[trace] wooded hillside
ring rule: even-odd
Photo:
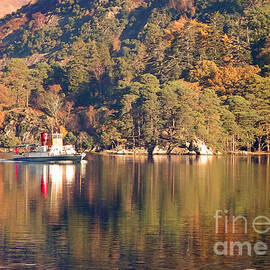
[[[270,133],[270,1],[265,0],[173,0],[167,1],[121,0],[41,0],[36,3],[26,6],[17,12],[2,19],[0,25],[0,48],[2,71],[0,81],[0,93],[2,133],[0,137],[2,145],[30,140],[23,135],[24,127],[18,128],[16,122],[12,134],[15,140],[8,139],[5,127],[8,117],[35,110],[42,119],[46,119],[56,127],[65,131],[67,141],[74,143],[84,143],[85,148],[94,145],[108,149],[121,145],[130,148],[143,146],[151,149],[156,145],[181,146],[194,139],[200,139],[217,151],[234,151],[238,150],[269,151]]]

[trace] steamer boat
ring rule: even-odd
[[[63,138],[62,134],[58,133],[49,134],[45,132],[41,134],[41,145],[31,145],[17,146],[15,149],[16,155],[13,156],[12,160],[15,161],[38,162],[49,162],[64,161],[68,161],[79,162],[85,157],[86,153],[78,153],[72,145],[63,145]],[[18,149],[25,146],[26,151],[20,154]],[[29,148],[32,148],[29,152]]]

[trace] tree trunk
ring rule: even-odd
[[[266,138],[266,142],[267,152],[270,152],[270,148],[269,139],[269,135],[267,135]]]
[[[262,143],[261,136],[258,136],[257,141],[258,139],[258,152],[261,152],[262,147],[261,146]]]
[[[153,156],[153,153],[155,146],[151,146],[147,148],[148,154],[148,156]]]
[[[251,146],[248,142],[247,147],[247,151],[250,152],[251,152]]]
[[[138,125],[138,134],[139,146],[141,146],[141,132],[140,125]]]
[[[234,153],[235,149],[235,135],[233,135],[232,138],[232,150]]]
[[[29,104],[29,94],[27,89],[26,94],[26,108],[28,108]]]
[[[152,156],[153,154],[154,148],[156,147],[157,143],[153,141],[147,144],[147,146],[148,156]]]
[[[170,142],[172,143],[173,142],[172,133],[172,127],[170,127],[169,130]]]
[[[135,138],[134,129],[132,133],[133,139],[133,149],[135,149],[136,143]]]
[[[249,32],[249,28],[247,25],[246,32],[247,42],[250,46],[250,39]]]
[[[19,91],[17,89],[16,94],[16,103],[18,107],[19,105]]]

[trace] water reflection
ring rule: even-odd
[[[41,179],[41,191],[43,195],[46,199],[47,196],[48,190],[48,169],[46,165],[43,166],[43,167]]]
[[[219,222],[219,233],[215,234],[215,221],[213,217],[217,209],[230,209],[228,215],[230,223],[233,215],[244,215],[250,220],[259,215],[270,216],[269,182],[270,178],[269,158],[265,156],[245,157],[198,157],[194,156],[180,157],[154,156],[152,160],[142,156],[126,156],[122,157],[112,156],[88,156],[88,162],[80,165],[66,164],[46,164],[0,163],[0,265],[14,269],[98,269],[241,269],[248,268],[265,269],[270,268],[270,257],[245,256],[241,257],[219,257],[213,254],[213,246],[216,241],[265,241],[270,246],[270,234],[262,236],[249,229],[248,235],[244,234],[241,224],[237,227],[234,235],[230,229],[226,234],[223,223]]]

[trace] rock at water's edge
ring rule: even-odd
[[[205,143],[202,141],[198,139],[197,140],[193,140],[190,145],[189,148],[190,151],[194,151],[197,153],[195,154],[204,155],[214,155],[213,151],[207,147]]]

